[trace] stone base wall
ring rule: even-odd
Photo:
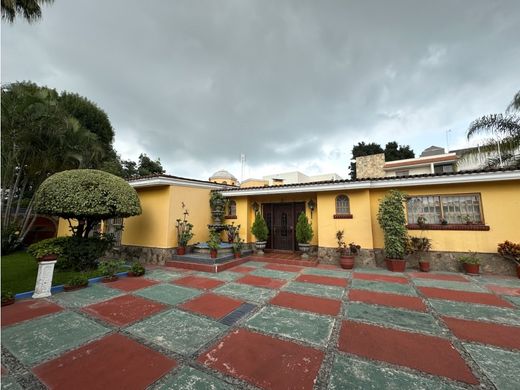
[[[138,261],[143,264],[147,264],[164,265],[166,261],[172,260],[175,253],[175,248],[155,248],[151,247],[129,246],[125,245],[114,249],[109,252],[107,257],[116,258],[131,262]]]
[[[478,253],[477,255],[481,261],[480,267],[481,273],[487,273],[501,275],[516,276],[516,265],[511,261],[505,259],[498,254],[490,253]],[[430,262],[430,269],[433,271],[439,271],[462,272],[462,267],[457,258],[463,254],[459,252],[447,252],[434,251],[424,254],[422,257]],[[378,249],[370,250],[362,249],[360,255],[357,256],[355,262],[356,266],[367,268],[386,267],[384,260],[385,258],[383,249]],[[339,264],[339,254],[336,248],[332,248],[318,247],[318,257],[321,263],[330,264]],[[416,255],[411,255],[406,258],[407,262],[407,269],[418,268],[419,257]]]

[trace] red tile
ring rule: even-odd
[[[229,271],[234,272],[243,273],[247,273],[252,271],[256,269],[257,268],[252,267],[242,266],[237,266],[230,269],[229,270]]]
[[[225,282],[209,278],[194,276],[187,276],[173,281],[171,283],[187,287],[190,287],[200,289],[212,289],[221,286]]]
[[[336,265],[326,264],[318,264],[317,267],[318,268],[322,269],[337,270],[341,271],[343,270],[340,266]]]
[[[451,274],[443,274],[429,273],[417,272],[413,272],[408,274],[409,275],[413,278],[428,279],[447,281],[470,282],[463,275]]]
[[[489,284],[485,286],[490,290],[498,294],[505,295],[516,296],[520,296],[520,288],[507,287],[496,285]]]
[[[473,384],[479,383],[463,359],[450,342],[446,339],[414,333],[391,329],[349,321],[343,321],[338,346],[340,350],[368,358],[405,366],[435,375],[444,376],[451,379]]]
[[[349,295],[349,300],[354,301],[359,301],[371,304],[375,304],[400,308],[424,312],[428,311],[427,310],[426,306],[420,298],[416,297],[397,294],[377,292],[364,290],[350,290]]]
[[[265,277],[261,277],[253,275],[248,275],[241,278],[236,281],[238,283],[267,288],[278,289],[287,283],[287,281],[283,280],[269,278]]]
[[[107,389],[143,389],[150,385],[176,366],[176,361],[119,334],[113,334],[67,353],[58,358],[42,364],[32,370],[46,386],[55,390],[66,389],[91,390],[98,389],[102,390]]]
[[[159,282],[141,277],[126,277],[118,279],[117,281],[110,283],[110,288],[116,288],[128,292],[134,291],[157,284]]]
[[[17,301],[11,305],[5,306],[1,308],[1,326],[11,325],[23,321],[46,315],[59,312],[63,310],[60,306],[44,299],[28,299]]]
[[[269,264],[264,267],[264,268],[274,270],[288,272],[295,272],[295,273],[299,272],[304,268],[302,267],[288,265],[276,264]]]
[[[457,338],[465,340],[489,344],[509,349],[520,349],[520,327],[511,326],[493,323],[488,323],[445,317],[443,318],[447,325]]]
[[[243,302],[238,300],[210,293],[207,293],[196,298],[181,305],[180,308],[205,315],[215,319],[219,319],[237,309]]]
[[[493,294],[488,293],[470,292],[444,289],[432,287],[417,287],[426,297],[431,298],[442,299],[454,301],[473,303],[489,305],[512,308],[514,307],[512,304],[500,298]]]
[[[85,312],[93,316],[118,326],[124,326],[156,313],[168,307],[167,306],[144,298],[131,295],[125,295],[88,306],[82,309]]]
[[[302,282],[320,284],[333,286],[346,287],[348,283],[347,279],[338,278],[325,276],[309,275],[300,275],[295,281]]]
[[[325,298],[306,296],[298,294],[282,291],[270,301],[271,304],[315,313],[335,316],[339,314],[341,307],[341,301]]]
[[[353,277],[353,278],[358,279],[372,281],[378,281],[396,283],[402,284],[406,284],[408,283],[408,279],[404,277],[386,275],[367,273],[362,273],[354,272]]]
[[[318,350],[243,329],[238,329],[219,341],[218,346],[199,356],[198,361],[203,364],[226,374],[246,381],[264,389],[313,389],[314,383],[324,357],[324,353]]]

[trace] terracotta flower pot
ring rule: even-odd
[[[54,254],[47,254],[49,255],[45,255],[37,259],[39,261],[51,261],[56,260],[58,256]]]
[[[127,273],[128,277],[140,277],[144,275],[144,273],[142,274],[137,274],[131,271],[128,271]]]
[[[429,272],[430,270],[430,263],[427,261],[419,261],[419,268],[421,272]]]
[[[235,252],[234,254],[234,258],[237,259],[241,258],[241,253],[239,252]]]
[[[341,256],[340,259],[340,266],[344,269],[351,269],[354,267],[355,261],[355,257],[353,256]]]
[[[517,264],[516,269],[517,275],[519,279],[520,277],[520,264]]]
[[[463,266],[464,269],[467,274],[472,274],[476,275],[479,274],[479,264],[472,264],[464,263]]]
[[[181,256],[185,255],[186,251],[186,247],[178,247],[177,250],[177,255]]]
[[[393,272],[404,272],[406,267],[406,260],[400,259],[394,259],[386,258],[385,260],[387,267],[387,269]]]
[[[6,300],[2,300],[1,305],[2,307],[5,306],[11,305],[15,303],[15,298],[13,298]]]
[[[119,279],[117,275],[112,275],[114,276],[106,276],[101,279],[101,282],[104,283],[108,283],[113,282]]]
[[[217,258],[217,254],[218,254],[217,250],[212,250],[214,249],[210,250],[210,257],[213,258]]]

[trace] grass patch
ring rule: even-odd
[[[2,291],[10,291],[15,294],[34,290],[37,275],[38,267],[37,261],[30,255],[22,250],[8,255],[1,257],[1,277]],[[54,269],[52,285],[60,285],[65,283],[74,276],[84,274],[88,279],[103,275],[99,270],[94,270],[83,272],[64,270],[60,270]],[[126,271],[126,267],[119,269],[119,272]]]

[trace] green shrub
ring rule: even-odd
[[[312,227],[305,213],[301,212],[298,217],[298,220],[296,226],[296,238],[298,243],[304,244],[308,244],[314,235]]]
[[[380,225],[384,233],[384,245],[386,257],[394,259],[404,259],[409,243],[406,227],[406,220],[404,207],[404,203],[406,199],[406,194],[396,190],[391,190],[381,201],[379,205],[379,209],[377,217]]]
[[[268,234],[268,228],[266,223],[262,215],[258,212],[257,212],[255,216],[255,220],[251,228],[251,232],[255,237],[257,241],[262,242],[267,240]]]
[[[136,276],[141,276],[145,274],[145,269],[143,265],[138,261],[134,261],[132,265],[130,271]]]
[[[64,242],[63,238],[49,238],[51,239],[46,239],[33,244],[28,247],[27,252],[34,257],[38,259],[47,255],[54,255],[59,256],[63,254],[63,242]]]
[[[87,277],[84,275],[76,275],[68,280],[65,285],[71,287],[75,287],[84,286],[88,285],[89,282]]]
[[[125,263],[121,260],[104,260],[106,261],[101,261],[98,268],[101,273],[106,277],[113,277],[118,271]]]
[[[516,264],[520,265],[520,244],[514,243],[510,241],[506,240],[505,242],[498,244],[498,246],[497,250],[500,255],[515,262]]]
[[[1,294],[1,302],[4,303],[9,301],[15,298],[14,294],[10,291],[2,291]]]
[[[411,249],[414,252],[418,252],[423,253],[428,252],[431,248],[431,240],[426,237],[419,237],[411,236],[409,237],[410,241]]]
[[[213,230],[211,230],[210,233],[210,237],[208,241],[207,240],[207,244],[210,250],[218,250],[220,246],[220,242],[221,244],[219,233]]]
[[[1,234],[1,247],[2,255],[5,255],[15,251],[19,248],[21,244],[19,240],[18,241],[19,235],[19,229],[17,225],[12,224],[2,229]]]
[[[480,258],[473,252],[469,251],[467,255],[462,255],[457,258],[457,259],[460,263],[467,264],[480,264]]]

